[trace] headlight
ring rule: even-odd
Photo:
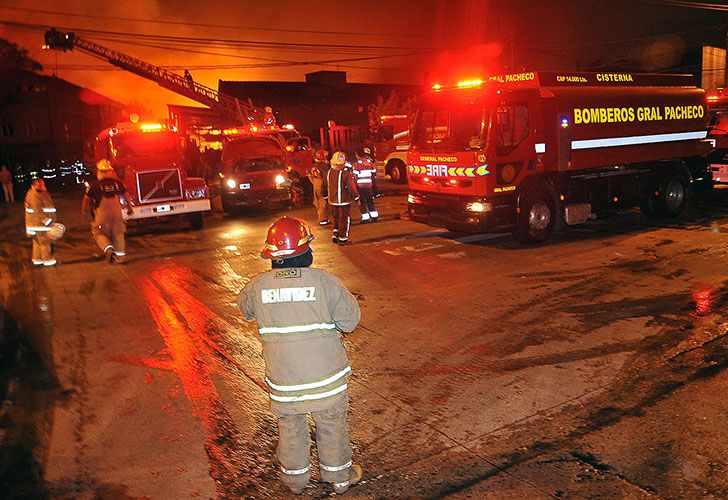
[[[285,183],[286,182],[286,178],[283,175],[279,174],[275,176],[274,180],[276,184],[280,186],[280,185]]]
[[[479,213],[487,212],[492,211],[492,204],[484,202],[470,202],[465,205],[465,210],[470,212]]]
[[[416,197],[412,194],[408,194],[407,198],[407,202],[412,204],[415,203],[416,203]]]
[[[226,184],[229,188],[234,189],[237,187],[237,183],[235,179],[229,178],[228,180],[227,178]]]
[[[186,195],[187,199],[196,199],[205,198],[207,195],[206,190],[207,189],[203,188],[202,189],[198,189],[186,190]]]

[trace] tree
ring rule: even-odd
[[[35,72],[41,71],[43,67],[40,63],[30,57],[27,50],[19,48],[16,44],[10,42],[4,39],[0,39],[0,68],[7,69],[20,69]]]
[[[396,93],[396,91],[392,91],[386,99],[378,95],[376,101],[368,106],[368,116],[370,132],[375,133],[381,116],[386,115],[406,115],[412,117],[416,108],[414,98],[406,98]]]

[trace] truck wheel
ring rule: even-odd
[[[685,176],[675,170],[671,170],[667,174],[661,181],[657,196],[654,200],[654,211],[658,216],[670,218],[678,217],[683,212],[689,201],[690,194],[688,181]]]
[[[198,230],[202,228],[204,219],[202,212],[193,212],[188,214],[189,225],[192,230]]]
[[[556,213],[555,204],[553,198],[546,188],[542,187],[536,187],[526,192],[520,203],[520,212],[518,216],[517,228],[512,232],[514,239],[520,243],[531,245],[544,242],[551,234],[554,228],[556,219]]]
[[[399,160],[391,160],[388,166],[388,172],[390,176],[392,181],[397,184],[402,184],[406,182],[406,168],[403,162]]]

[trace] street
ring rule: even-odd
[[[207,213],[203,230],[191,232],[184,222],[129,228],[125,265],[103,263],[80,213],[80,195],[54,194],[59,218],[69,229],[57,246],[58,268],[32,268],[29,242],[23,235],[22,203],[0,206],[0,288],[5,317],[0,424],[0,489],[11,498],[287,498],[290,494],[278,479],[275,419],[269,410],[256,324],[243,321],[235,297],[249,279],[270,265],[259,256],[268,225],[283,213],[308,220],[314,231],[314,265],[336,274],[358,299],[363,318],[356,331],[343,337],[352,364],[350,422],[355,461],[364,468],[364,480],[345,495],[352,498],[586,498],[725,498],[728,494],[728,401],[721,396],[728,390],[728,265],[728,189],[699,194],[681,219],[650,218],[634,210],[565,229],[541,246],[523,247],[508,234],[456,234],[406,220],[406,193],[393,187],[378,200],[380,222],[361,226],[354,208],[350,246],[332,245],[330,228],[316,225],[313,207],[239,214]],[[333,491],[314,474],[303,496],[326,497]]]

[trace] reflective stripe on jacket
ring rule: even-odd
[[[41,191],[31,188],[27,192],[24,204],[25,210],[25,216],[26,234],[31,237],[40,232],[46,232],[50,230],[50,226],[55,222],[56,212],[50,194],[46,191]]]
[[[354,166],[354,173],[356,177],[357,186],[370,187],[373,185],[373,179],[376,174],[376,168],[373,162],[367,158],[363,160],[358,160]]]
[[[272,404],[298,408],[302,411],[316,411],[328,409],[334,396],[345,393],[351,369],[338,331],[352,332],[360,320],[360,310],[356,300],[337,278],[323,270],[311,268],[274,269],[256,276],[248,283],[238,297],[238,306],[247,320],[257,320],[266,367],[265,381],[268,387]]]
[[[341,206],[351,204],[359,199],[359,195],[353,173],[350,169],[331,168],[328,173],[326,185],[328,201],[329,205],[337,205]]]

